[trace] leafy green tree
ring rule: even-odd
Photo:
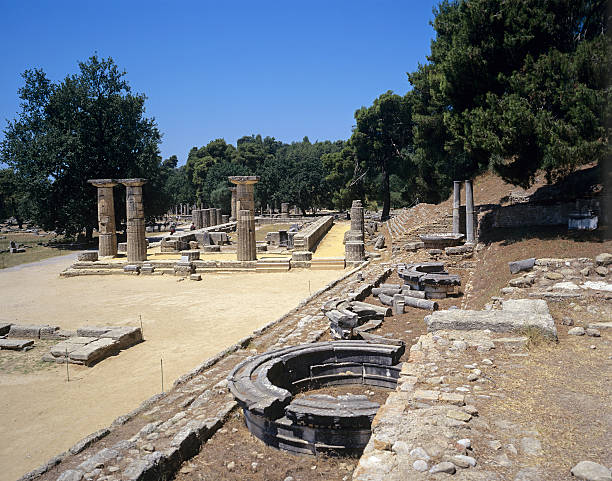
[[[358,160],[363,161],[370,175],[381,174],[380,199],[383,203],[382,218],[384,219],[388,217],[391,205],[390,174],[404,164],[410,161],[406,151],[412,144],[412,130],[413,126],[411,97],[403,97],[388,91],[376,99],[371,107],[363,107],[355,112],[356,125],[351,138],[351,144],[354,148]]]
[[[508,181],[525,186],[530,183],[538,169],[544,169],[550,179],[568,172],[582,163],[604,159],[607,147],[604,114],[609,105],[609,40],[606,35],[606,2],[599,0],[526,0],[519,2],[500,2],[492,0],[442,1],[436,10],[433,24],[436,34],[427,63],[409,76],[415,103],[414,153],[413,158],[421,187],[449,185],[451,178],[468,178],[489,167]]]
[[[0,169],[0,219],[6,219],[13,216],[17,222],[20,229],[23,227],[24,220],[29,216],[30,205],[27,197],[19,180],[11,168]]]
[[[96,190],[86,182],[92,178],[118,178],[144,177],[150,180],[144,189],[146,214],[150,216],[162,213],[167,209],[167,200],[163,199],[165,178],[158,152],[160,136],[154,120],[144,117],[145,95],[133,94],[125,78],[125,72],[120,71],[111,58],[101,59],[94,55],[85,62],[79,62],[79,72],[58,83],[52,83],[41,69],[27,70],[23,75],[26,84],[18,91],[23,104],[18,119],[8,122],[0,149],[0,159],[14,168],[21,184],[33,204],[32,217],[36,223],[47,229],[73,234],[81,232],[85,228],[89,237],[97,223]]]

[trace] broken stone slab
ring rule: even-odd
[[[379,294],[378,298],[380,301],[382,303],[388,306],[392,306],[393,304],[393,297],[388,295],[382,294],[383,293]]]
[[[143,341],[142,332],[140,327],[124,326],[120,327],[116,327],[99,337],[102,339],[107,338],[115,340],[119,349],[125,349],[138,343]]]
[[[190,280],[195,281],[200,281],[202,280],[202,276],[199,274],[191,274],[190,276]]]
[[[547,336],[557,340],[557,331],[552,317],[544,300],[520,299],[503,301],[501,310],[481,311],[462,310],[458,309],[437,311],[424,318],[428,331],[443,330],[481,330],[488,329],[494,332],[520,332],[530,328],[538,329]]]
[[[0,349],[5,350],[14,350],[21,351],[31,346],[33,346],[34,342],[33,340],[21,339],[0,339]]]
[[[50,352],[52,356],[57,357],[65,357],[67,352],[69,354],[74,351],[98,339],[94,337],[83,337],[77,336],[68,339],[57,344],[51,347]]]
[[[389,296],[393,296],[400,293],[401,292],[401,288],[389,288],[380,287],[376,288],[372,288],[370,293],[374,296],[378,296],[382,294]]]
[[[445,250],[445,254],[449,256],[452,255],[461,255],[469,253],[472,253],[474,249],[474,245],[464,245],[462,246],[446,247]]]
[[[371,304],[359,301],[350,301],[351,308],[358,307],[356,308],[368,309],[372,310],[378,314],[382,314],[385,318],[391,316],[392,312],[391,308]]]
[[[181,251],[181,262],[191,262],[195,260],[199,260],[200,258],[200,251],[198,250],[183,250],[185,251]]]
[[[602,253],[597,256],[596,255],[595,261],[598,265],[605,266],[612,264],[612,254],[608,253]]]
[[[112,330],[114,328],[111,326],[86,326],[88,327],[77,328],[77,336],[85,338],[98,338]]]
[[[612,481],[612,472],[606,467],[598,463],[590,461],[581,461],[570,470],[571,474],[579,480],[588,481]]]
[[[85,252],[78,254],[77,259],[79,261],[87,261],[94,262],[98,260],[98,254],[97,250],[92,252]]]
[[[119,351],[119,341],[108,338],[100,338],[69,353],[70,359],[83,362],[86,365],[91,365],[106,357],[107,357]]]
[[[508,263],[511,274],[515,274],[522,271],[526,271],[530,270],[534,267],[536,260],[535,258],[530,258],[522,260],[510,262]]]

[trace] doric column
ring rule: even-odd
[[[461,203],[460,199],[461,191],[461,181],[454,181],[453,184],[453,224],[453,228],[452,233],[456,234],[460,233],[460,209]]]
[[[465,183],[466,207],[466,242],[471,243],[475,243],[474,226],[474,206],[473,191],[472,180],[466,180]]]
[[[236,185],[236,210],[238,214],[238,247],[237,256],[238,260],[256,260],[255,224],[254,219],[254,184],[258,182],[260,178],[259,176],[233,176],[228,179]]]
[[[351,213],[351,231],[357,232],[361,234],[362,238],[364,233],[364,210],[360,200],[355,200],[352,202]]]
[[[210,213],[208,209],[201,209],[202,227],[206,228],[211,226],[210,221]]]
[[[200,229],[203,227],[202,222],[201,211],[197,209],[194,209],[190,212],[192,212],[192,222],[194,225],[196,229]]]
[[[289,217],[289,203],[281,203],[281,217]]]
[[[127,262],[139,262],[147,260],[147,250],[145,230],[145,222],[143,202],[142,185],[146,183],[146,179],[139,178],[135,179],[122,179],[118,181],[126,186],[126,207],[127,229]]]
[[[240,209],[238,215],[237,227],[238,233],[238,240],[237,261],[251,261],[256,260],[255,222],[253,212],[247,209]]]
[[[114,204],[113,187],[118,183],[113,179],[94,179],[87,182],[97,187],[98,213],[98,222],[99,246],[98,257],[111,257],[117,255],[117,243]]]
[[[222,224],[222,211],[220,208],[216,208],[215,210],[216,216],[216,224],[218,225]]]
[[[236,210],[236,187],[228,187],[231,192],[231,207],[230,220],[232,221],[236,221],[237,217]]]
[[[229,178],[230,182],[236,184],[236,210],[250,210],[254,215],[254,184],[258,182],[260,178],[259,176],[231,176]]]

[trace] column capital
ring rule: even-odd
[[[137,186],[141,186],[147,182],[147,179],[143,178],[132,178],[130,179],[117,179],[119,180],[117,181],[126,186],[133,187]]]
[[[91,180],[86,181],[96,187],[113,187],[119,183],[116,179],[89,179]]]
[[[253,184],[257,183],[260,179],[260,176],[229,176],[228,178],[230,182],[231,182],[238,185],[239,184]]]

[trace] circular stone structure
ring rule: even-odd
[[[236,366],[228,377],[228,387],[243,410],[249,431],[270,446],[297,453],[312,454],[331,451],[344,454],[360,453],[368,442],[371,432],[371,423],[379,407],[365,396],[346,395],[336,397],[318,394],[307,395],[294,399],[297,393],[328,386],[348,384],[364,384],[392,389],[396,387],[401,368],[399,360],[405,351],[405,346],[400,340],[393,344],[370,341],[332,341],[294,346],[271,351],[247,359]]]

